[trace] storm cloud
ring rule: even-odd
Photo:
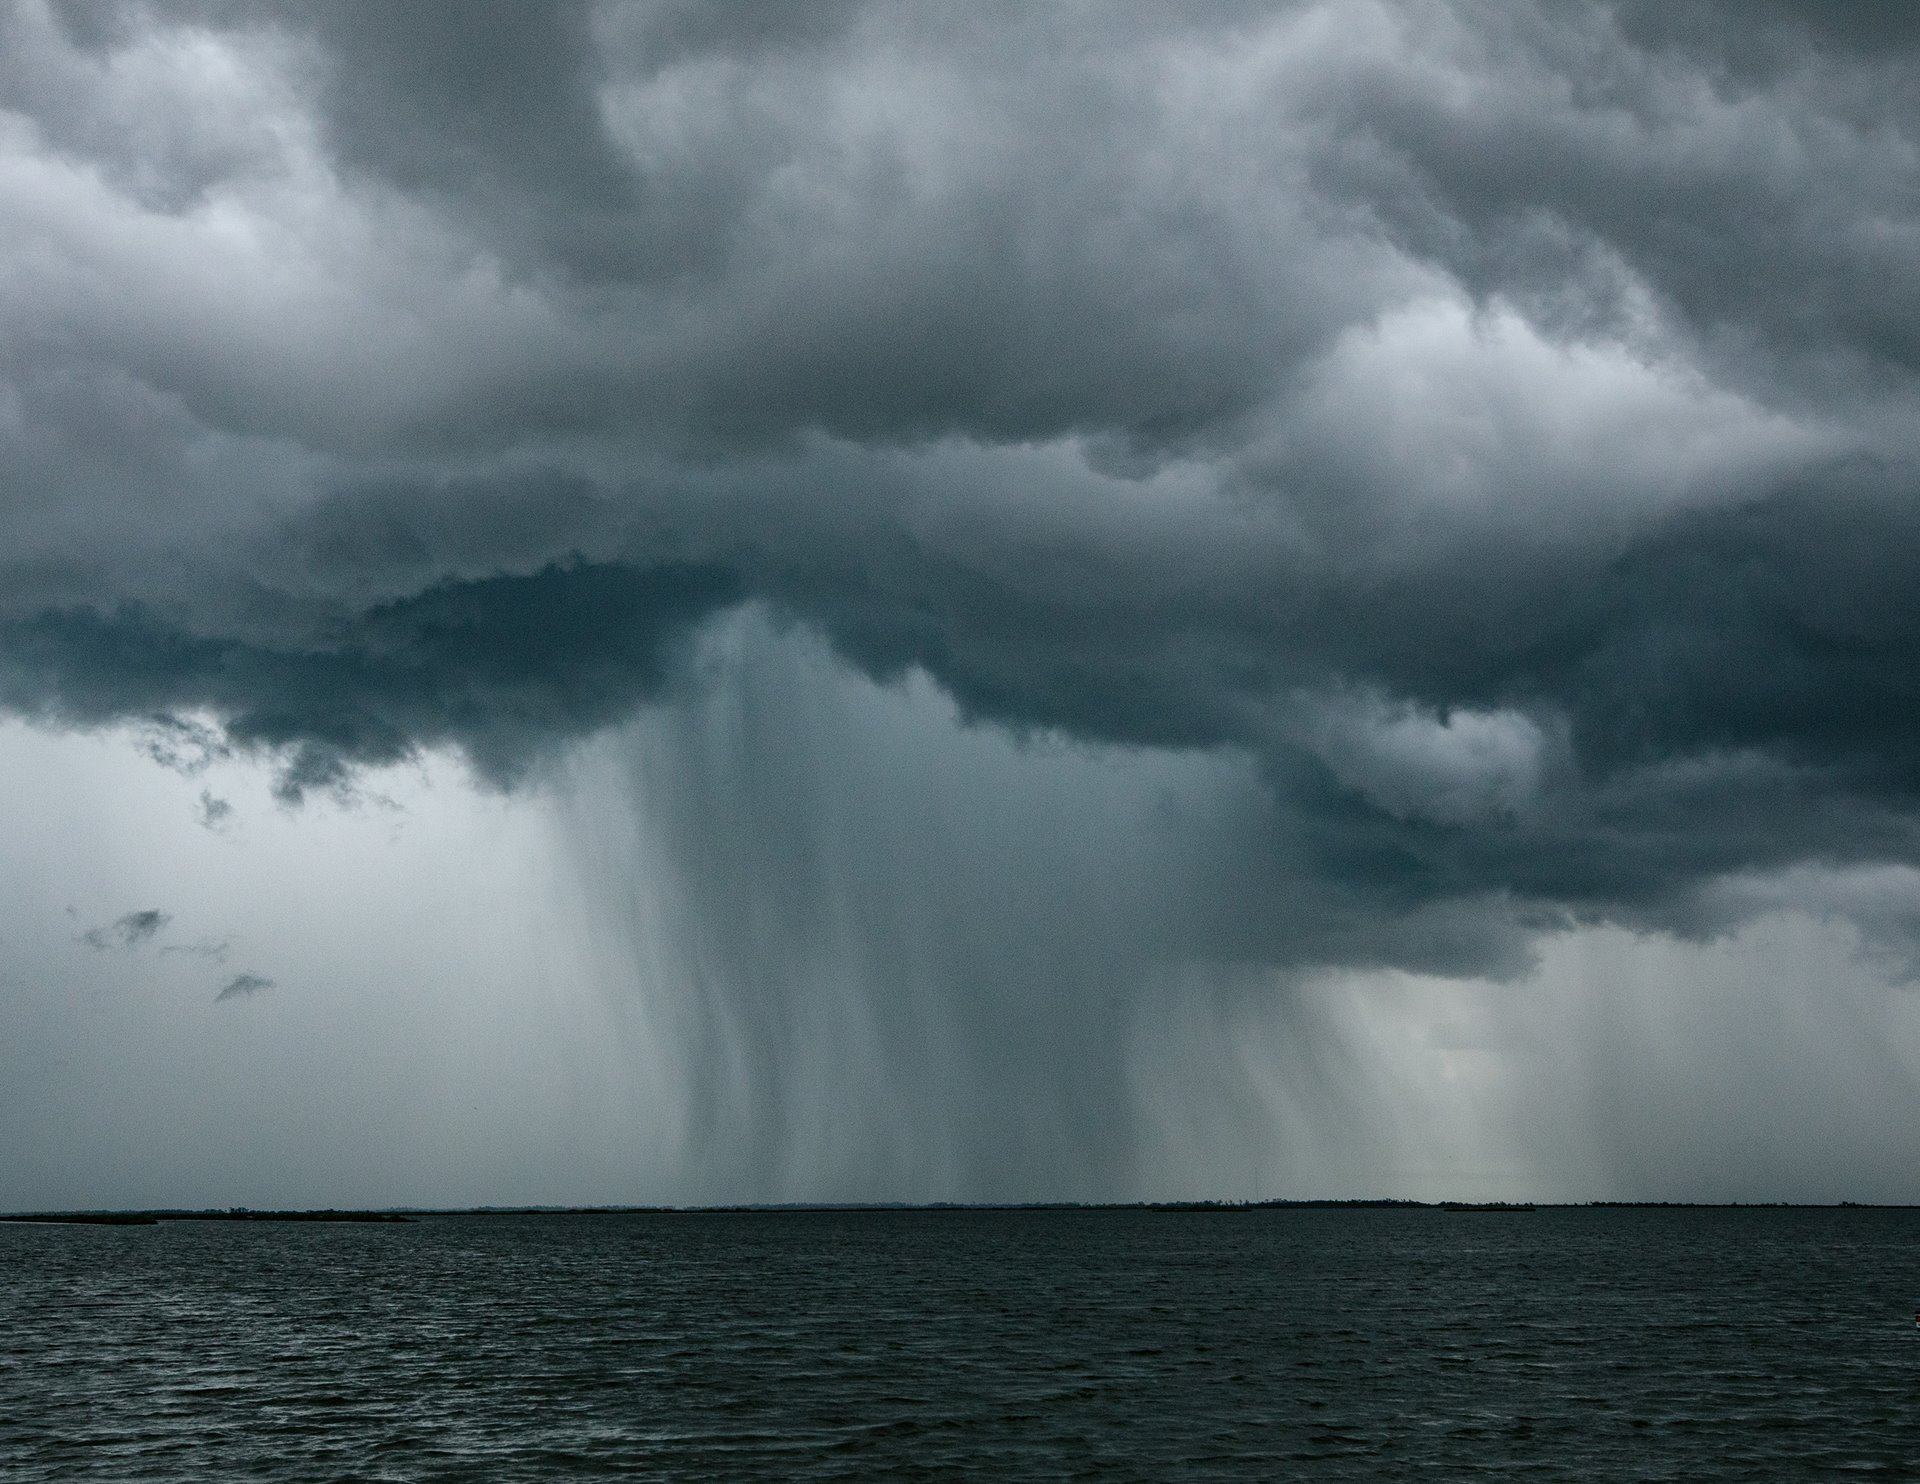
[[[1585,922],[1710,936],[1779,901],[1779,884],[1828,871],[1827,903],[1897,940],[1909,917],[1844,885],[1920,861],[1920,445],[1920,29],[1905,6],[1397,3],[1149,6],[70,5],[28,0],[0,27],[0,707],[60,728],[133,723],[273,762],[284,798],[349,786],[359,770],[453,748],[493,787],[548,773],[582,742],[711,692],[715,633],[759,624],[887,686],[931,685],[966,722],[1058,744],[1223,762],[1252,788],[1185,891],[1173,958],[1512,974],[1538,933]]]

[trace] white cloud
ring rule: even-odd
[[[1316,696],[1297,694],[1279,729],[1284,736],[1311,751],[1345,784],[1394,817],[1450,825],[1492,824],[1524,814],[1539,794],[1548,761],[1548,736],[1534,720],[1518,711],[1456,708],[1444,715],[1365,690],[1344,690]]]

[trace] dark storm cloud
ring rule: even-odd
[[[337,635],[314,635],[304,645],[266,644],[198,633],[145,607],[130,605],[108,614],[82,609],[40,613],[0,631],[8,662],[0,674],[0,700],[65,724],[99,724],[121,715],[190,706],[219,714],[227,746],[278,749],[285,757],[279,788],[285,797],[343,784],[351,767],[399,762],[420,744],[459,744],[483,776],[506,783],[555,737],[580,736],[625,714],[664,682],[672,636],[735,596],[726,573],[678,566],[651,571],[575,564],[518,576],[445,583],[359,614]]]
[[[67,726],[145,719],[150,750],[182,767],[232,749],[273,754],[290,798],[429,747],[455,746],[496,784],[698,678],[690,641],[720,613],[755,603],[879,678],[927,673],[973,718],[1032,735],[1251,755],[1268,792],[1211,898],[1219,942],[1252,958],[1511,968],[1538,927],[1596,918],[1706,932],[1743,910],[1723,883],[1805,863],[1914,862],[1920,627],[1912,599],[1920,356],[1920,106],[1909,11],[1885,7],[1409,4],[1177,7],[607,6],[18,7],[0,41],[7,126],[0,218],[15,271],[1,289],[0,706]]]
[[[1410,87],[1404,69],[1390,64],[1366,74],[1346,105],[1348,146],[1321,167],[1322,184],[1378,210],[1401,238],[1482,294],[1511,294],[1552,321],[1583,328],[1613,311],[1626,274],[1703,342],[1717,371],[1762,386],[1788,378],[1796,391],[1848,395],[1861,383],[1911,376],[1920,364],[1920,296],[1912,282],[1915,182],[1910,154],[1920,93],[1912,64],[1916,34],[1910,8],[1791,5],[1669,7],[1631,4],[1617,10],[1466,6],[1467,35],[1446,27],[1443,56],[1478,75],[1463,89],[1445,67]]]
[[[157,909],[145,909],[125,914],[109,925],[89,929],[82,934],[80,941],[95,949],[140,947],[152,941],[171,919],[169,914]]]

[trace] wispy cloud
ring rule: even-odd
[[[226,939],[202,939],[189,943],[164,945],[161,949],[162,954],[179,954],[205,958],[221,964],[225,961],[230,951],[230,941]]]
[[[161,766],[190,777],[203,772],[214,762],[231,755],[232,750],[219,729],[192,718],[166,713],[159,713],[142,718],[138,733],[138,745],[141,751]]]
[[[251,996],[275,987],[275,980],[252,972],[243,972],[233,977],[215,996],[216,1003]]]
[[[235,815],[234,807],[228,800],[216,796],[209,790],[202,790],[194,812],[196,822],[210,831],[219,832],[232,822]]]
[[[157,909],[146,909],[127,913],[108,925],[89,929],[80,935],[79,941],[96,950],[140,948],[150,943],[171,920],[171,915]]]

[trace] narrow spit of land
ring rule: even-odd
[[[416,1219],[415,1215],[401,1212],[322,1210],[290,1211],[260,1211],[232,1209],[199,1211],[179,1210],[37,1212],[0,1216],[0,1222],[47,1224],[132,1226],[174,1221],[405,1223]]]

